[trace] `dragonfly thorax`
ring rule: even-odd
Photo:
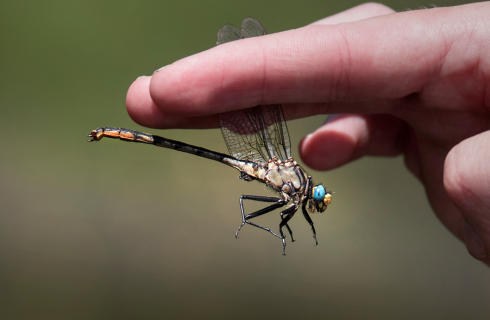
[[[285,197],[286,195],[293,198],[301,199],[306,192],[307,180],[307,175],[299,165],[291,159],[291,161],[275,162],[268,163],[268,169],[264,176],[264,180],[268,186],[281,193]]]

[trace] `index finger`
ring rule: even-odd
[[[447,33],[454,31],[441,30],[440,21],[457,21],[461,16],[461,8],[456,12],[453,7],[428,10],[391,14],[360,21],[335,25],[313,25],[263,37],[246,39],[225,44],[180,60],[153,74],[149,86],[151,98],[157,108],[164,113],[188,117],[207,116],[223,112],[265,104],[284,103],[288,119],[288,107],[304,106],[291,117],[299,117],[329,112],[381,113],[390,112],[395,102],[421,90],[439,69],[447,51]],[[144,125],[148,124],[134,119]]]

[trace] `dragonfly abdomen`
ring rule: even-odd
[[[237,160],[229,155],[217,152],[200,147],[174,140],[165,138],[157,135],[153,135],[123,128],[107,127],[101,127],[92,131],[89,135],[92,139],[88,141],[98,141],[104,137],[112,138],[130,142],[134,142],[150,144],[196,155],[202,157],[221,162],[228,165],[240,169],[234,165],[237,163],[244,163],[244,161]]]
[[[223,160],[231,158],[230,156],[222,153],[217,152],[207,149],[177,141],[154,135],[153,136],[153,143],[154,145],[168,148],[187,153],[193,154],[198,156],[225,163],[227,163]]]

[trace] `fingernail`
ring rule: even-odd
[[[157,72],[167,67],[169,65],[166,65],[162,67],[154,71]]]
[[[477,259],[482,259],[486,257],[487,255],[485,247],[481,239],[465,220],[464,225],[464,231],[465,243],[467,247],[468,252],[474,257]]]
[[[340,117],[342,115],[340,114],[329,114],[324,124],[326,124]]]
[[[149,76],[143,75],[138,77],[136,78],[138,79],[147,77]]]

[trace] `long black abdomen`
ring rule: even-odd
[[[225,159],[234,159],[226,154],[220,153],[203,148],[178,141],[165,138],[157,135],[153,135],[153,143],[154,145],[172,149],[179,151],[188,153],[213,160],[221,162]]]
[[[178,141],[169,139],[159,136],[123,128],[107,127],[101,127],[92,131],[88,136],[92,138],[90,141],[97,141],[105,137],[123,140],[123,141],[143,143],[150,144],[196,155],[202,157],[217,161],[233,166],[230,161],[234,163],[235,158],[228,155]]]

